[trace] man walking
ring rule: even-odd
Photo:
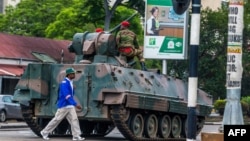
[[[59,88],[59,92],[57,104],[58,109],[54,117],[48,124],[40,133],[42,136],[44,140],[49,140],[48,135],[59,125],[62,120],[66,117],[71,126],[71,128],[73,139],[71,139],[75,141],[78,140],[85,140],[85,138],[80,137],[81,133],[81,132],[78,119],[77,114],[74,107],[75,107],[78,109],[82,109],[82,107],[78,104],[76,102],[73,97],[74,97],[73,81],[72,81],[75,77],[75,75],[76,71],[72,68],[67,68],[66,71],[66,76],[62,82],[60,84]]]

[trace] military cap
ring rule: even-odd
[[[66,71],[66,75],[74,73],[76,73],[75,69],[73,68],[67,68]]]
[[[96,28],[95,32],[103,32],[103,29],[101,28]]]
[[[121,25],[127,27],[131,24],[127,21],[123,21],[122,23],[121,21]]]

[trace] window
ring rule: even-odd
[[[12,97],[10,96],[4,96],[3,99],[4,102],[8,103],[12,103]]]
[[[17,78],[2,78],[2,89],[1,91],[0,89],[1,93],[6,94],[14,94],[16,84],[18,83],[19,79]]]

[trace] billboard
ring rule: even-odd
[[[176,14],[173,9],[172,0],[146,0],[146,5],[144,33],[144,58],[157,59],[187,59],[187,35],[188,35],[187,31],[188,12],[186,12],[181,15]]]

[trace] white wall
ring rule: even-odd
[[[10,5],[15,6],[21,1],[19,0],[6,0],[6,5]]]
[[[221,7],[221,1],[223,0],[201,0],[202,9],[205,9],[207,7],[211,8],[212,10],[216,10]]]
[[[3,6],[2,4],[3,8],[2,6],[3,10],[3,13],[5,13],[5,7],[11,5],[11,6],[15,6],[22,0],[3,0]]]

